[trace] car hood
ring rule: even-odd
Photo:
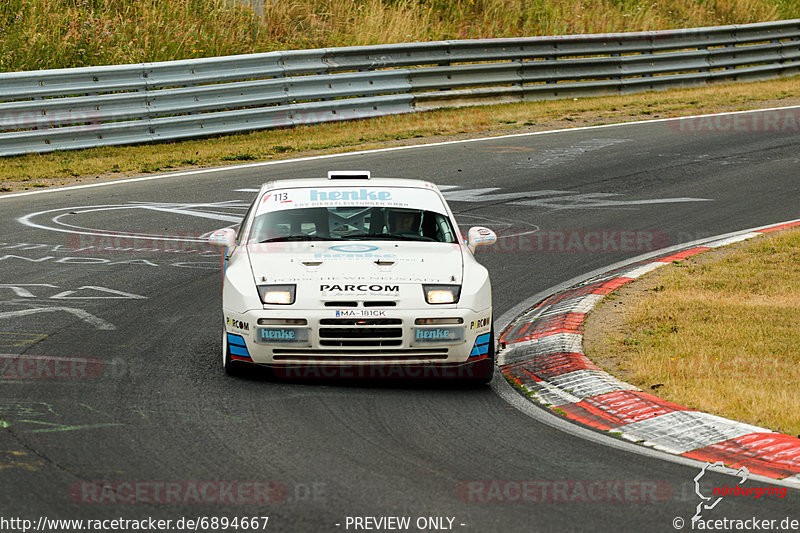
[[[337,244],[329,242],[304,242],[250,244],[247,249],[256,284],[273,283],[323,283],[331,285],[374,283],[411,284],[427,283],[436,284],[461,284],[463,275],[462,247],[457,244],[422,242],[408,242],[362,241]]]

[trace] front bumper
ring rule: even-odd
[[[461,376],[481,369],[490,352],[491,308],[478,312],[459,308],[410,310],[358,308],[354,309],[308,310],[253,310],[240,314],[225,311],[225,328],[230,359],[264,365],[291,373],[296,371],[327,378],[331,372],[346,377],[389,377],[393,374],[406,374],[410,377],[427,377],[425,371],[433,377]]]

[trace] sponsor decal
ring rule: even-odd
[[[338,260],[347,259],[362,260],[367,258],[382,259],[388,259],[397,260],[397,254],[389,253],[376,253],[361,251],[356,252],[342,253],[315,253],[313,257],[318,260],[322,259],[327,260],[334,259]]]
[[[323,190],[313,189],[309,191],[311,202],[320,201],[392,201],[392,194],[388,191],[379,191],[362,188],[355,190],[333,190],[327,189]]]
[[[244,338],[239,335],[228,333],[227,336],[227,342],[228,346],[227,348],[232,360],[244,360],[249,361],[251,358]]]
[[[415,328],[414,335],[415,342],[450,342],[463,340],[463,328]]]
[[[231,318],[232,317],[226,317],[226,324],[230,327],[240,330],[245,331],[249,331],[249,323]]]
[[[258,206],[257,215],[267,212],[289,209],[300,209],[320,207],[357,207],[361,208],[378,207],[416,208],[435,212],[447,215],[442,199],[436,191],[413,187],[391,188],[349,187],[333,188],[325,187],[315,188],[306,188],[288,189],[270,193],[263,198]]]
[[[470,353],[469,358],[482,358],[488,356],[489,345],[492,341],[490,333],[484,333],[477,337]]]
[[[332,246],[328,249],[338,252],[351,253],[366,253],[375,251],[381,249],[377,246],[360,244],[352,244],[348,245],[342,245]]]
[[[490,317],[488,316],[474,321],[471,321],[470,324],[469,329],[471,330],[476,329],[480,329],[487,326],[490,322]]]
[[[299,342],[304,343],[308,341],[308,328],[258,328],[258,341],[264,343],[295,343]]]
[[[395,292],[399,292],[399,285],[367,284],[320,284],[320,292],[378,292],[382,293]]]
[[[382,310],[335,310],[335,317],[346,317],[365,318],[386,317],[386,311]]]

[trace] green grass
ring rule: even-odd
[[[172,60],[281,50],[454,39],[511,37],[652,30],[767,21],[800,17],[800,0],[666,0],[658,2],[647,0],[331,0],[29,0],[5,0],[0,3],[0,72]],[[261,2],[264,8],[264,19],[254,16],[249,2]]]
[[[611,372],[646,390],[657,389],[655,394],[667,400],[692,408],[794,435],[800,434],[800,397],[797,390],[800,373],[800,230],[794,229],[755,239],[735,248],[710,252],[664,267],[633,282],[614,298],[616,308],[623,309],[622,327],[608,330],[603,342],[593,342],[600,337],[593,328],[591,346],[586,355],[599,362],[615,361]]]

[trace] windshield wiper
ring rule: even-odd
[[[314,235],[292,235],[290,236],[285,236],[270,238],[259,242],[262,243],[281,242],[298,241],[313,241],[336,240],[340,239],[328,238],[322,237]]]

